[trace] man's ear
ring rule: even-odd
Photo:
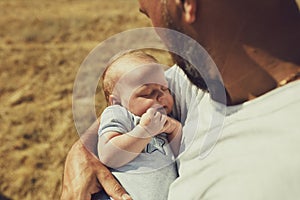
[[[118,98],[113,95],[109,95],[109,105],[116,105],[121,103],[119,101]]]
[[[192,24],[194,21],[195,23],[197,12],[197,0],[181,0],[181,1],[183,5],[184,15],[184,19],[187,23]]]

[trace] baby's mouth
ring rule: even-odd
[[[157,111],[162,113],[165,112],[165,108],[163,107],[161,107],[157,109]]]

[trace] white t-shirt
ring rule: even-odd
[[[193,84],[186,79],[183,71],[177,67],[167,75],[170,87],[176,99],[176,111],[183,125],[183,135],[182,152],[178,158],[179,176],[171,186],[169,192],[169,199],[208,200],[287,200],[300,199],[300,81],[296,81],[271,91],[264,95],[240,105],[224,107],[210,99],[209,94],[197,89]],[[214,141],[210,141],[208,147],[213,147],[211,152],[204,158],[200,156],[203,143],[207,145],[207,136],[216,132],[219,137],[215,146]],[[226,108],[226,114],[223,113]]]

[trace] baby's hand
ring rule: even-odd
[[[152,137],[161,133],[167,118],[167,116],[157,111],[157,109],[153,108],[149,108],[146,113],[144,113],[141,117],[140,124]]]
[[[178,130],[180,130],[182,125],[181,124],[180,122],[168,116],[167,117],[167,118],[162,130],[160,131],[168,134],[171,134],[177,131]]]

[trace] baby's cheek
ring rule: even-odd
[[[150,108],[154,106],[156,102],[153,100],[148,99],[148,100],[145,101],[144,104],[145,102],[144,107],[146,111]]]
[[[143,102],[143,106],[139,107],[141,108],[141,111],[142,109],[144,114],[149,108],[154,107],[155,103],[156,104],[158,103],[156,101],[151,99],[148,99]]]
[[[138,116],[140,116],[144,114],[148,109],[152,107],[153,102],[148,100],[149,99],[135,99],[135,100],[130,102],[129,105],[130,105],[129,107],[129,111]]]
[[[168,101],[167,105],[169,110],[168,109],[168,114],[170,114],[170,112],[171,112],[174,105],[174,101],[172,96],[170,96],[168,100]]]

